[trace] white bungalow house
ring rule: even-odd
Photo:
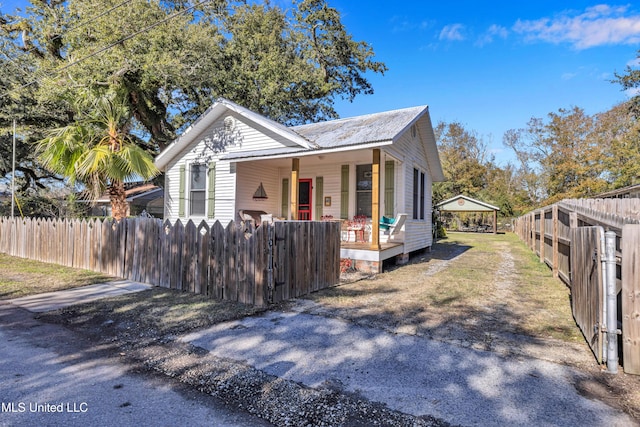
[[[287,127],[227,100],[221,98],[157,157],[154,164],[165,173],[164,219],[212,223],[218,220],[224,225],[233,220],[243,219],[238,214],[247,211],[260,211],[276,219],[299,220],[335,219],[345,221],[367,217],[366,232],[343,233],[341,257],[355,260],[357,268],[381,271],[383,260],[398,256],[400,261],[407,260],[410,252],[430,248],[432,244],[432,182],[444,180],[428,108],[422,106],[299,126]],[[389,218],[401,218],[399,227],[377,227],[383,215]]]

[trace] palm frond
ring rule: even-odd
[[[138,176],[144,179],[150,179],[159,173],[150,154],[135,143],[128,131],[131,124],[131,114],[122,98],[112,93],[97,99],[93,104],[88,119],[66,127],[52,130],[45,138],[37,143],[38,155],[44,166],[54,172],[69,178],[72,182],[81,181],[87,188],[87,192],[94,200],[110,185]]]

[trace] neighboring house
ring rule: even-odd
[[[163,218],[164,208],[163,189],[151,183],[141,182],[125,183],[125,188],[126,200],[129,205],[129,216],[135,216],[140,215],[143,211],[156,218]],[[89,214],[93,216],[111,216],[111,203],[108,194],[104,194],[94,202]]]
[[[165,219],[212,223],[217,219],[225,226],[232,220],[238,220],[240,211],[263,211],[276,218],[300,220],[340,219],[349,220],[356,216],[369,217],[368,245],[343,245],[341,257],[369,262],[371,269],[381,271],[382,260],[399,255],[406,260],[410,252],[432,247],[432,182],[444,180],[428,108],[423,106],[293,127],[287,127],[222,98],[212,106],[189,128],[156,158],[155,165],[165,173]],[[382,216],[394,217],[406,212],[402,236],[393,242],[385,243],[376,225]]]
[[[614,190],[599,194],[591,198],[640,198],[640,184],[636,184],[629,186],[625,187]]]

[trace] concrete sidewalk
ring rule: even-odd
[[[31,312],[38,313],[51,311],[66,307],[71,305],[93,301],[103,298],[109,297],[146,290],[154,287],[148,284],[126,280],[121,280],[97,284],[65,290],[45,293],[7,300],[5,302],[25,309]]]

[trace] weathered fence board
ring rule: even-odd
[[[209,245],[209,249],[211,254],[209,272],[209,283],[211,295],[213,298],[220,299],[224,299],[224,288],[225,278],[224,274],[225,262],[224,254],[225,244],[225,231],[222,225],[217,221],[211,229],[212,234]]]
[[[622,340],[624,371],[631,374],[640,375],[640,225],[624,225],[622,232],[622,321],[622,329],[623,333]]]
[[[603,320],[600,316],[603,312],[602,277],[600,239],[600,227],[580,227],[572,230],[571,239],[572,243],[571,248],[572,271],[571,280],[571,295],[572,311],[575,319],[599,363],[603,363],[603,333],[601,327]]]
[[[524,215],[515,221],[514,230],[526,245],[537,254],[544,254],[544,260],[571,289],[572,309],[577,322],[590,344],[603,340],[602,333],[603,292],[601,286],[595,284],[598,269],[602,270],[600,264],[594,261],[594,247],[584,242],[593,238],[575,230],[597,226],[616,233],[617,287],[622,305],[619,309],[618,321],[622,323],[623,365],[626,373],[640,374],[640,238],[637,230],[640,226],[640,199],[571,199]],[[603,361],[602,346],[595,343],[593,349],[598,361]],[[551,222],[540,226],[541,218],[548,220],[548,212],[552,212]],[[584,283],[595,283],[585,288]],[[549,249],[554,252],[552,256],[547,253]],[[596,336],[598,328],[600,336]]]
[[[14,219],[2,217],[0,221],[0,252],[15,256],[91,270],[164,287],[199,293],[214,298],[260,305],[281,301],[306,294],[339,283],[339,224],[330,222],[282,221],[262,225],[256,229],[232,222],[225,228],[217,221],[210,227],[204,222],[197,226],[191,220],[184,226],[179,220],[174,224],[146,218],[131,218],[117,222],[110,220],[72,220]]]

